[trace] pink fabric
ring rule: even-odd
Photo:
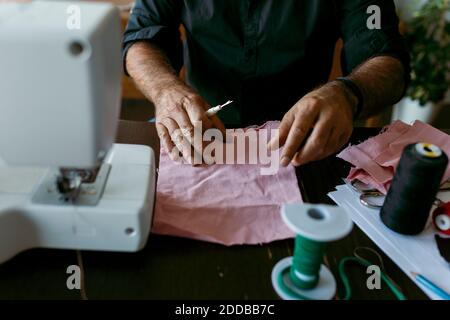
[[[446,154],[450,156],[450,136],[435,128],[418,120],[411,126],[400,121],[396,121],[386,128],[384,132],[358,145],[348,147],[337,156],[354,165],[347,178],[351,181],[355,180],[359,180],[384,193],[388,190],[397,166],[404,149],[408,145],[413,143],[422,142],[432,143],[443,149]],[[450,179],[450,165],[446,171],[443,181]]]
[[[218,165],[197,167],[176,163],[170,160],[167,154],[161,149],[160,164],[154,222],[152,232],[158,234],[178,236],[218,243],[226,245],[259,244],[290,238],[294,235],[285,225],[280,216],[280,206],[285,203],[301,202],[302,198],[298,186],[295,170],[292,166],[285,168],[280,168],[276,175],[261,175],[260,165]],[[277,127],[279,123],[268,123],[262,128]]]

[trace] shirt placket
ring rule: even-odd
[[[258,5],[256,0],[246,0],[247,10],[247,14],[244,29],[244,41],[243,60],[248,76],[252,75],[256,72],[257,62],[257,47],[258,39],[259,17]]]

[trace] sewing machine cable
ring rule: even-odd
[[[88,300],[85,288],[85,283],[84,279],[85,275],[83,262],[81,252],[82,251],[78,250],[76,252],[77,259],[77,263],[79,267],[81,272],[80,287],[80,291],[81,299],[84,300]]]
[[[376,256],[380,264],[381,270],[384,271],[385,271],[384,261],[383,260],[380,254],[375,250],[369,247],[356,247],[354,251],[353,250],[353,255],[357,258],[362,259],[360,260],[370,261],[369,259],[365,259],[362,255],[357,252],[361,251],[367,251],[371,253]]]
[[[344,300],[350,300],[352,295],[352,291],[348,277],[345,271],[346,265],[351,262],[356,263],[366,268],[374,264],[366,260],[360,258],[354,257],[345,257],[340,261],[339,266],[339,275],[343,283],[345,289],[345,293]],[[398,300],[407,300],[403,293],[398,288],[394,282],[387,276],[384,271],[381,271],[381,278]]]

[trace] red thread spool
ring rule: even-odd
[[[440,206],[436,209],[434,211],[432,216],[433,220],[433,223],[435,227],[441,234],[450,236],[450,202],[449,202]]]

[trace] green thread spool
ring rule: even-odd
[[[325,251],[326,243],[316,242],[298,235],[296,235],[293,260],[290,270],[290,280],[298,287],[305,290],[315,288],[319,281],[319,274]]]
[[[277,263],[272,272],[272,283],[276,292],[282,299],[291,300],[305,300],[309,299],[320,300],[328,300],[334,297],[336,290],[336,282],[332,274],[327,267],[322,264],[327,244],[344,237],[351,231],[353,224],[346,211],[338,207],[321,205],[295,204],[283,205],[281,213],[283,220],[297,235],[295,239],[294,256],[286,258]]]

